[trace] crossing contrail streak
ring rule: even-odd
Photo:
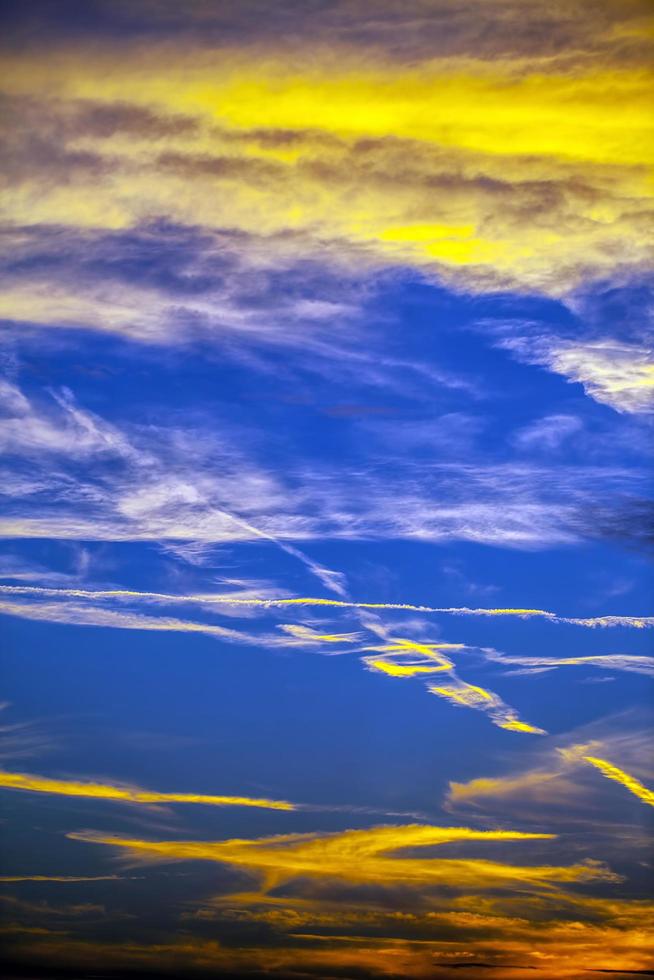
[[[244,597],[206,593],[183,595],[121,589],[104,590],[60,589],[32,586],[0,585],[0,593],[67,598],[98,599],[129,599],[167,603],[184,603],[237,606],[260,608],[311,607],[326,607],[365,610],[406,611],[433,614],[490,617],[542,618],[551,622],[577,625],[591,628],[620,626],[640,629],[654,627],[654,616],[630,616],[610,615],[586,618],[560,616],[552,611],[530,608],[498,608],[442,607],[405,603],[368,602],[316,597],[294,597],[272,598]],[[329,571],[320,566],[321,572]],[[302,555],[302,560],[311,561]]]

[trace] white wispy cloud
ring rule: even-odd
[[[566,414],[553,414],[544,417],[518,430],[513,434],[512,442],[518,449],[539,452],[549,452],[557,450],[568,440],[582,429],[582,422],[577,416]]]
[[[609,615],[586,618],[565,617],[546,610],[515,607],[498,608],[442,607],[404,603],[355,601],[341,598],[286,596],[270,591],[263,593],[256,583],[237,581],[236,585],[247,587],[223,593],[176,594],[138,591],[118,588],[112,589],[59,588],[36,586],[0,584],[0,594],[31,596],[39,598],[70,598],[100,600],[132,600],[146,603],[165,604],[195,604],[220,607],[227,606],[263,609],[321,607],[346,610],[402,611],[478,617],[536,619],[591,628],[602,627],[628,627],[643,629],[654,625],[654,616],[631,616]],[[489,655],[495,652],[489,649]]]
[[[230,642],[252,644],[260,641],[259,637],[226,627],[162,616],[153,617],[144,614],[77,604],[69,602],[47,603],[22,603],[3,601],[0,605],[0,613],[25,619],[70,625],[105,627],[121,629],[204,634]]]
[[[37,401],[12,384],[4,392],[12,414],[0,421],[0,443],[7,451],[2,491],[8,499],[0,529],[4,538],[46,538],[74,540],[154,540],[161,544],[192,543],[195,547],[233,541],[267,540],[291,549],[299,542],[327,538],[348,540],[401,538],[440,542],[461,540],[509,548],[535,549],[572,543],[598,526],[583,515],[603,506],[609,487],[618,500],[640,491],[646,474],[624,467],[595,467],[582,464],[552,467],[525,462],[446,462],[392,454],[383,460],[367,445],[364,431],[361,449],[365,463],[357,468],[285,456],[282,446],[273,466],[269,447],[255,435],[226,424],[222,432],[200,422],[191,428],[163,424],[111,423],[79,405],[69,390],[54,391]],[[337,580],[323,570],[328,589]]]
[[[521,337],[505,338],[501,344],[527,362],[541,365],[573,382],[582,384],[587,395],[621,413],[651,413],[654,409],[654,354],[650,345],[621,342],[610,337],[593,340],[576,342],[555,336],[541,337],[534,339]]]
[[[39,455],[43,453],[62,454],[72,458],[110,455],[129,459],[135,456],[133,448],[123,433],[105,420],[77,405],[71,392],[65,388],[47,393],[42,405],[38,406],[27,398],[17,385],[5,379],[0,386],[0,406],[3,411],[0,420],[0,447],[4,453],[22,456]]]
[[[481,648],[482,655],[489,661],[504,665],[513,665],[523,667],[518,671],[511,671],[515,674],[536,674],[544,671],[568,667],[587,667],[610,671],[621,671],[654,676],[654,657],[650,656],[621,653],[556,657],[548,656],[523,657],[506,655],[491,648]]]

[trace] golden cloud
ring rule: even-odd
[[[565,866],[536,866],[514,865],[484,859],[400,857],[395,852],[407,849],[470,842],[508,842],[552,839],[555,835],[504,830],[484,831],[458,827],[441,827],[425,825],[377,826],[366,830],[351,830],[330,834],[290,834],[252,840],[202,841],[156,841],[116,837],[91,833],[71,833],[70,838],[128,850],[131,856],[146,862],[205,861],[222,863],[260,875],[264,892],[295,879],[336,879],[352,884],[373,884],[380,886],[403,883],[412,886],[445,884],[458,889],[474,887],[513,888],[518,882],[524,887],[548,887],[553,883],[584,881],[596,879],[617,880],[612,872],[595,862]]]
[[[286,801],[247,797],[189,793],[149,791],[136,787],[119,786],[103,783],[57,779],[29,774],[0,771],[0,787],[31,792],[62,796],[82,797],[140,804],[178,803],[214,806],[240,806],[289,811],[295,809],[294,804]]]
[[[376,53],[364,61],[352,50],[317,48],[309,56],[221,49],[189,51],[152,46],[146,50],[125,49],[117,70],[113,51],[50,50],[48,57],[7,57],[5,76],[9,93],[37,113],[36,127],[57,149],[58,168],[41,173],[26,143],[15,169],[8,219],[17,224],[61,224],[82,228],[123,229],[158,215],[182,224],[228,229],[254,236],[260,243],[250,257],[255,265],[276,255],[318,255],[337,264],[348,254],[366,265],[410,264],[479,289],[515,286],[560,294],[588,277],[609,274],[618,262],[636,269],[649,263],[649,236],[645,216],[652,208],[652,74],[640,64],[570,61],[565,67],[540,59],[431,56],[406,66]],[[97,321],[99,297],[61,283],[56,293],[33,284],[10,287],[1,312],[10,319],[76,324]],[[129,333],[129,295],[99,327]],[[114,129],[92,124],[95,116],[114,111]]]

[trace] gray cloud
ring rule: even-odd
[[[500,0],[490,10],[483,0],[474,0],[464,8],[454,0],[386,0],[372,9],[360,0],[285,0],[272,8],[261,0],[229,0],[218,5],[210,0],[188,0],[183,9],[173,0],[95,0],[91,7],[79,0],[60,0],[56,7],[45,0],[34,0],[28,10],[20,7],[9,8],[5,15],[6,44],[32,46],[45,43],[50,37],[84,39],[101,35],[107,45],[153,43],[173,37],[179,43],[203,46],[266,45],[271,35],[292,49],[329,38],[343,45],[380,50],[399,59],[433,55],[460,57],[472,54],[493,58],[516,56],[562,58],[565,50],[602,55],[620,61],[647,58],[644,41],[614,29],[650,13],[646,0],[602,0],[594,5],[592,18],[583,0],[571,0],[544,8],[541,3]]]

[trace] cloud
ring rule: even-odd
[[[0,269],[4,285],[0,316],[12,322],[64,329],[94,330],[147,344],[189,343],[199,338],[217,345],[239,339],[245,349],[258,342],[261,358],[267,348],[301,347],[313,325],[313,355],[317,360],[324,327],[339,322],[350,324],[358,319],[365,288],[356,275],[342,273],[339,282],[326,271],[319,277],[308,263],[294,269],[295,258],[284,241],[262,243],[231,231],[182,226],[164,221],[146,221],[122,230],[75,229],[65,225],[33,225],[21,230],[7,226],[1,231],[7,254]],[[343,342],[343,359],[347,360],[347,343]],[[276,264],[266,253],[276,254]]]
[[[654,360],[650,347],[624,343],[608,338],[585,343],[576,343],[551,336],[533,342],[520,338],[506,339],[502,345],[530,363],[540,364],[552,371],[566,377],[569,382],[581,383],[586,393],[597,401],[623,413],[651,413],[654,409]],[[568,428],[564,431],[559,417],[556,439],[574,429]],[[550,429],[550,439],[554,430]]]
[[[561,465],[557,467],[502,461],[445,462],[417,457],[397,459],[389,471],[365,440],[360,448],[366,465],[336,465],[310,451],[298,459],[280,440],[274,448],[258,432],[227,423],[218,432],[200,412],[195,425],[149,424],[136,420],[110,422],[80,405],[68,389],[55,389],[38,397],[12,383],[5,390],[8,415],[0,421],[0,444],[6,448],[2,487],[6,500],[0,532],[6,538],[53,538],[62,540],[155,541],[164,546],[205,545],[241,541],[265,540],[291,555],[296,542],[330,538],[346,540],[407,539],[438,542],[467,541],[517,549],[541,549],[596,536],[637,493],[645,492],[646,472],[622,466]],[[331,592],[339,577],[312,560],[313,573]],[[600,476],[605,492],[597,490]]]
[[[250,644],[259,640],[249,634],[221,626],[161,616],[155,617],[135,612],[125,612],[63,602],[55,603],[17,603],[0,601],[0,614],[10,615],[32,620],[72,625],[107,627],[121,629],[205,634],[231,642]]]
[[[148,863],[201,860],[228,864],[257,875],[265,893],[295,879],[334,879],[356,884],[390,885],[404,883],[414,888],[442,884],[459,889],[473,887],[511,888],[519,881],[523,887],[547,888],[550,884],[598,879],[613,881],[616,877],[608,870],[592,863],[562,867],[548,866],[508,865],[485,859],[410,857],[397,856],[397,851],[457,842],[527,841],[552,839],[553,835],[503,830],[483,831],[457,827],[451,828],[420,825],[374,827],[367,830],[350,830],[326,835],[294,834],[251,840],[203,841],[150,841],[116,837],[91,833],[73,833],[68,835],[71,839],[126,849],[132,858]]]
[[[51,733],[40,730],[38,726],[32,723],[16,722],[0,725],[0,760],[5,761],[36,756],[53,749],[56,743]],[[11,708],[10,702],[1,702],[0,707],[0,712]]]
[[[481,653],[488,661],[500,664],[524,666],[523,670],[511,672],[523,674],[538,673],[545,669],[550,670],[565,667],[588,667],[611,671],[621,671],[637,673],[649,676],[654,676],[654,657],[643,655],[621,654],[609,654],[561,657],[536,656],[538,657],[509,656],[490,648],[482,648]]]
[[[166,632],[195,633],[239,644],[277,646],[347,643],[352,644],[359,634],[320,634],[303,626],[285,625],[284,630],[293,636],[293,642],[281,637],[247,633],[220,626],[165,616],[151,616],[138,612],[116,610],[68,601],[50,602],[0,601],[0,613],[32,620],[64,624]],[[445,670],[448,674],[447,686],[427,685],[430,691],[456,704],[480,709],[488,713],[494,724],[511,731],[543,735],[543,730],[521,721],[514,709],[510,708],[496,695],[459,680],[455,672],[453,663],[439,651],[464,649],[462,644],[425,644],[402,638],[379,646],[365,647],[359,649],[382,651],[383,657],[364,657],[363,662],[369,669],[399,678]],[[360,622],[375,634],[387,637],[389,632],[383,624],[362,617]],[[397,659],[409,655],[412,659],[408,666]],[[0,592],[14,587],[0,585]],[[416,653],[423,659],[415,662]],[[131,594],[122,592],[123,599]]]
[[[240,806],[289,811],[295,809],[294,804],[285,801],[236,796],[188,793],[148,791],[141,788],[82,781],[65,780],[22,773],[0,771],[0,787],[31,792],[65,796],[73,796],[140,804],[174,803],[197,804],[209,806]]]
[[[580,533],[594,537],[600,541],[615,542],[634,551],[649,554],[654,547],[653,519],[654,515],[654,502],[644,497],[621,498],[617,497],[608,508],[599,502],[590,506],[586,513],[578,516]]]
[[[515,775],[492,777],[481,777],[473,779],[465,783],[450,782],[446,802],[449,808],[460,803],[475,803],[480,800],[489,799],[501,799],[505,797],[524,796],[526,792],[528,798],[533,790],[548,792],[548,783],[561,775],[560,771],[534,770]]]
[[[588,970],[588,947],[603,950],[599,962],[625,965],[623,969],[613,968],[625,976],[648,971],[647,953],[616,924],[609,920],[608,924],[576,923],[577,935],[564,921],[554,923],[550,934],[536,928],[514,926],[510,939],[488,938],[475,944],[475,949],[483,949],[484,959],[470,949],[470,940],[462,939],[454,950],[447,940],[376,938],[364,936],[289,935],[272,949],[254,946],[240,948],[222,944],[210,938],[188,937],[173,940],[163,936],[160,941],[119,943],[66,937],[63,941],[54,934],[29,937],[29,948],[25,941],[13,941],[10,949],[42,971],[54,963],[76,969],[94,969],[100,961],[116,972],[126,970],[136,977],[147,977],[154,971],[187,971],[190,965],[202,975],[241,977],[284,971],[284,977],[355,975],[366,979],[381,976],[429,979],[437,975],[440,980],[452,980],[461,976],[460,967],[466,967],[465,976],[475,980],[495,975],[493,968],[509,980],[529,980],[545,960],[549,970]],[[644,917],[642,912],[638,922],[642,929]]]
[[[583,757],[584,761],[595,767],[608,779],[614,780],[622,785],[646,804],[654,807],[654,791],[648,789],[637,779],[606,760],[593,756],[585,755]]]
[[[132,863],[206,862],[224,864],[245,874],[245,889],[191,902],[183,917],[185,931],[206,923],[214,936],[231,925],[257,924],[272,941],[277,955],[289,940],[328,943],[335,948],[342,946],[350,972],[361,948],[375,950],[378,971],[380,951],[401,944],[401,950],[430,947],[429,965],[417,975],[433,976],[435,950],[456,962],[482,958],[501,966],[515,961],[519,949],[526,956],[541,932],[547,949],[557,949],[564,940],[566,951],[584,949],[593,929],[636,927],[646,915],[644,904],[592,898],[573,889],[576,884],[593,881],[609,883],[620,880],[607,867],[592,860],[570,864],[513,863],[506,859],[507,849],[531,844],[541,851],[551,846],[552,834],[419,825],[375,827],[331,833],[289,834],[263,838],[214,841],[178,841],[146,840],[89,832],[70,834],[71,839],[112,848]],[[488,848],[502,856],[500,860],[479,856]],[[576,930],[565,935],[572,916]],[[473,848],[474,857],[465,857],[467,848]]]
[[[528,734],[546,735],[545,730],[521,720],[515,710],[505,705],[498,695],[479,686],[466,683],[457,679],[457,683],[449,683],[445,685],[428,685],[429,691],[458,706],[475,708],[488,713],[494,724],[503,729]]]
[[[493,691],[461,679],[448,653],[470,652],[489,663],[512,669],[509,673],[531,675],[565,667],[587,667],[652,675],[654,661],[646,655],[606,654],[556,658],[549,656],[529,657],[507,655],[490,647],[469,647],[461,643],[420,641],[395,635],[379,616],[380,611],[410,611],[479,616],[513,616],[588,627],[630,626],[640,630],[651,625],[652,617],[597,617],[587,620],[556,616],[542,609],[485,609],[421,607],[404,604],[358,603],[348,599],[259,597],[242,590],[232,594],[173,595],[120,589],[98,590],[1,584],[0,613],[43,622],[137,630],[189,633],[211,636],[229,643],[277,648],[298,647],[323,649],[341,645],[344,653],[367,653],[361,661],[368,670],[394,678],[426,677],[428,691],[455,706],[484,711],[495,725],[508,731],[525,734],[545,734],[545,730],[520,718],[518,712]],[[208,611],[270,610],[314,607],[353,612],[364,630],[376,639],[376,643],[361,645],[362,631],[317,630],[305,624],[278,624],[284,636],[242,630],[165,615],[154,616],[124,607],[136,603],[161,605],[196,604]],[[320,578],[339,595],[348,595],[346,579],[316,564],[302,552],[281,543],[281,548],[300,560],[310,572]],[[430,681],[435,673],[447,676]]]
[[[581,807],[592,808],[596,816],[592,826],[607,833],[613,848],[619,847],[620,833],[628,843],[631,834],[626,826],[618,833],[611,797],[600,793],[599,781],[586,778],[592,766],[597,769],[607,778],[620,783],[645,803],[652,804],[652,792],[638,779],[600,756],[608,752],[624,761],[623,765],[648,773],[650,733],[628,727],[629,718],[621,716],[610,722],[594,723],[559,739],[559,746],[538,749],[531,758],[537,764],[496,775],[476,777],[466,782],[450,781],[444,809],[452,813],[460,810],[488,814],[496,810],[501,814],[508,807],[523,819],[534,820],[539,824],[547,813],[553,820],[558,810],[564,819],[570,819]]]
[[[566,670],[565,682],[599,671],[650,673],[653,660],[607,640],[578,631],[651,628],[654,615],[565,615],[603,607],[521,592],[520,570],[543,570],[532,555],[498,561],[497,595],[456,606],[474,590],[450,575],[442,594],[397,587],[404,563],[428,545],[460,543],[486,565],[497,549],[550,550],[550,572],[580,542],[642,543],[651,471],[641,460],[651,406],[651,351],[645,318],[650,258],[651,13],[645,0],[569,1],[544,6],[540,0],[321,0],[243,1],[35,0],[7,11],[2,145],[8,206],[0,274],[9,379],[0,386],[1,524],[13,550],[57,564],[75,541],[122,543],[89,548],[105,557],[65,578],[27,561],[1,563],[0,612],[48,624],[173,633],[192,650],[191,634],[286,653],[288,671],[311,654],[362,656],[368,687],[402,699],[401,681],[426,683],[436,726],[456,722],[455,707],[470,709],[500,749],[491,769],[453,768],[450,806],[474,806],[474,827],[379,827],[335,832],[337,808],[310,834],[307,806],[283,817],[300,833],[204,841],[195,824],[178,840],[116,838],[111,828],[65,845],[89,861],[113,852],[130,861],[190,861],[183,888],[124,931],[26,933],[15,948],[34,974],[139,971],[415,977],[497,974],[516,979],[535,967],[549,977],[594,969],[646,969],[645,905],[637,902],[642,821],[617,825],[613,814],[652,784],[642,759],[619,740],[518,739],[487,731],[486,720],[513,734],[541,733],[495,692],[491,675]],[[8,790],[145,805],[185,804],[189,821],[206,819],[198,805],[297,805],[20,773],[0,774]],[[538,633],[541,645],[521,655],[444,641],[439,628],[453,619],[468,632]],[[4,879],[29,888],[106,878],[37,875]],[[214,578],[215,567],[243,562],[252,582]],[[574,629],[583,643],[562,656],[555,643]],[[339,553],[353,583],[321,559]],[[609,897],[618,871],[630,877],[619,897]],[[235,880],[247,891],[205,896]],[[389,569],[371,568],[382,541]],[[538,718],[537,680],[530,683],[531,711]],[[540,704],[555,721],[568,709]],[[11,751],[25,732],[6,731]],[[276,582],[260,581],[272,560]]]
[[[281,629],[303,645],[315,643],[319,644],[324,643],[336,644],[345,643],[352,643],[361,639],[362,634],[357,632],[330,634],[321,633],[309,627],[299,624],[280,624]]]
[[[459,679],[455,671],[455,665],[443,651],[460,651],[465,649],[464,644],[442,643],[420,643],[403,638],[399,638],[380,646],[364,648],[379,651],[383,656],[368,656],[361,659],[369,670],[397,678],[405,678],[447,672],[447,680],[427,684],[427,690],[457,706],[474,708],[486,712],[495,724],[506,730],[532,734],[546,734],[543,730],[520,720],[515,710],[505,705],[499,696],[478,686],[469,684]]]
[[[515,432],[512,438],[513,444],[520,450],[543,452],[550,452],[558,450],[568,439],[580,431],[582,427],[582,421],[576,416],[560,414],[546,416]]]
[[[0,584],[0,594],[32,596],[36,598],[110,600],[133,600],[146,603],[163,604],[193,604],[268,609],[306,607],[384,611],[405,611],[475,617],[513,617],[526,620],[533,618],[550,622],[577,625],[590,628],[626,627],[644,629],[654,625],[654,617],[609,615],[587,618],[563,617],[546,610],[522,608],[496,608],[438,607],[405,603],[363,602],[322,597],[289,597],[253,595],[243,590],[227,593],[173,594],[121,589],[52,588],[48,587]],[[319,638],[302,626],[282,627],[299,638]],[[355,638],[356,634],[342,634]]]
[[[113,881],[132,880],[135,876],[115,875],[96,876],[42,875],[5,875],[0,877],[0,882],[7,883],[37,882],[42,883],[73,883],[103,881]]]
[[[647,26],[634,12],[609,3],[589,18],[576,11],[545,15],[538,5],[475,3],[464,18],[454,3],[416,4],[409,9],[390,2],[373,17],[357,3],[323,5],[309,14],[294,3],[267,17],[265,32],[223,7],[219,16],[197,6],[180,25],[177,18],[142,7],[137,17],[115,15],[122,26],[116,36],[105,15],[91,55],[83,43],[70,47],[60,29],[72,22],[63,15],[46,38],[37,25],[51,22],[45,10],[33,12],[28,44],[6,53],[7,147],[13,229],[69,227],[86,235],[92,228],[119,234],[153,220],[230,235],[240,256],[319,257],[342,270],[355,262],[372,270],[405,264],[478,292],[516,287],[560,295],[584,280],[639,269],[648,262],[646,216],[653,201],[646,175],[650,88],[644,55]],[[153,336],[186,333],[185,315],[175,324],[162,314],[162,290],[153,283],[149,308],[130,290],[88,290],[88,279],[69,284],[52,269],[47,285],[27,275],[22,289],[9,289],[4,311],[8,318]],[[208,290],[209,306],[198,296],[187,307],[190,318],[237,319],[229,289]],[[121,72],[112,70],[119,44]]]
[[[0,419],[0,446],[5,454],[42,458],[42,454],[64,454],[72,458],[100,457],[133,459],[136,455],[129,442],[118,429],[92,413],[81,409],[76,405],[71,392],[66,387],[57,392],[52,392],[43,407],[38,407],[27,399],[21,390],[8,380],[3,380],[0,389],[0,405],[4,417]]]
[[[289,53],[324,40],[326,35],[339,41],[346,48],[355,46],[368,56],[379,49],[400,62],[438,53],[461,58],[472,55],[492,59],[523,56],[533,62],[567,62],[571,56],[588,58],[600,52],[608,59],[637,61],[646,57],[649,8],[643,3],[622,4],[607,0],[597,4],[590,18],[584,3],[574,2],[544,11],[539,3],[501,0],[490,9],[480,0],[471,3],[465,12],[450,0],[407,0],[383,0],[373,10],[350,0],[342,0],[309,8],[300,0],[288,0],[272,9],[263,23],[258,0],[223,3],[219,9],[204,0],[189,0],[182,12],[172,0],[160,0],[155,5],[147,0],[98,0],[83,19],[79,17],[79,5],[73,0],[62,0],[55,12],[45,0],[36,0],[29,19],[22,11],[9,10],[6,19],[7,46],[37,47],[51,39],[65,38],[72,31],[83,41],[101,34],[107,46],[156,44],[168,36],[180,39],[182,46],[214,47],[218,44],[255,50],[263,56],[273,43]]]

